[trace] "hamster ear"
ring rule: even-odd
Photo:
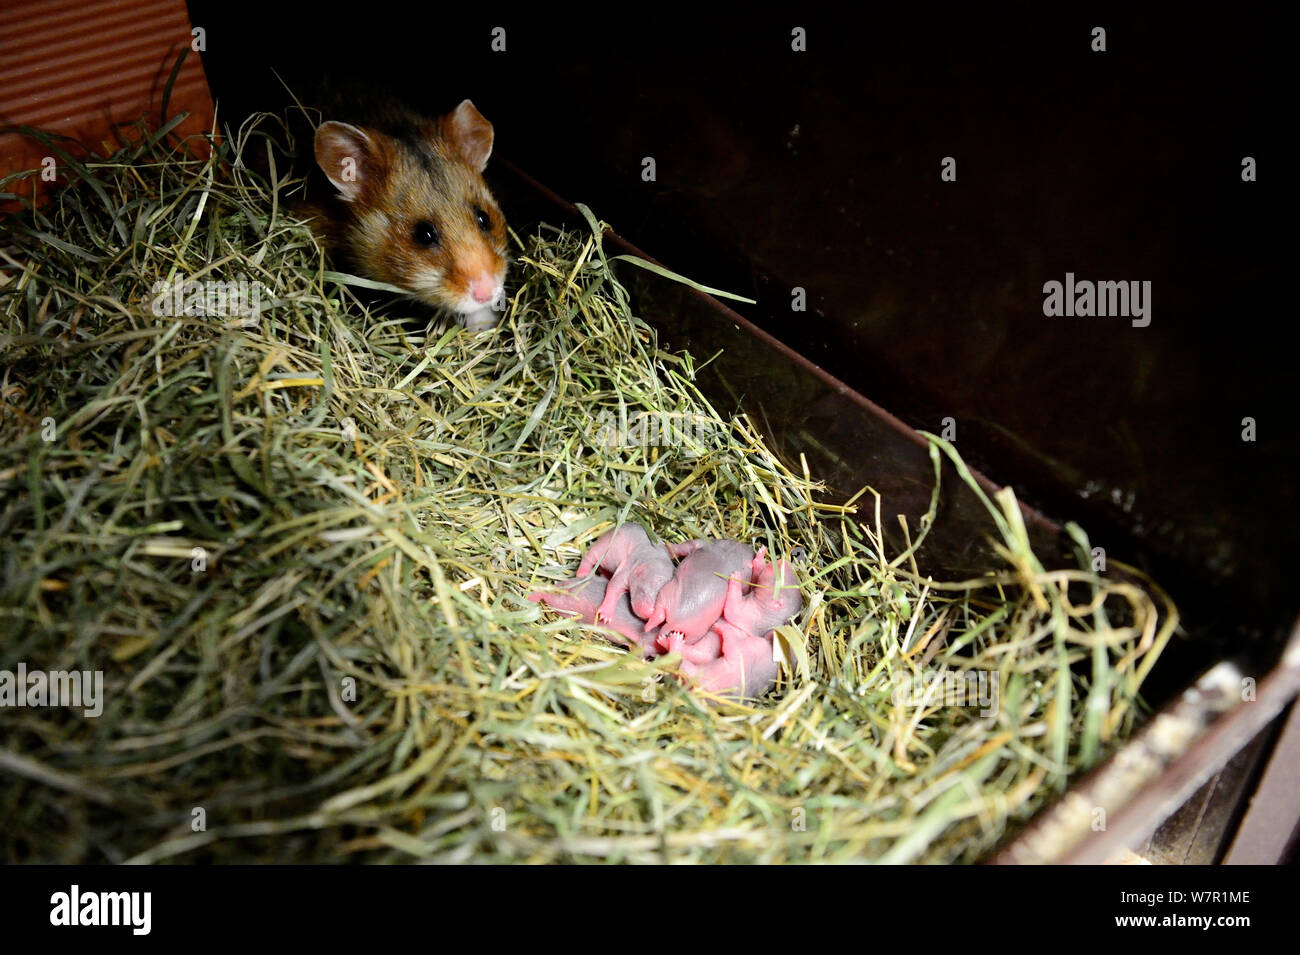
[[[373,143],[370,135],[360,128],[344,123],[332,121],[323,123],[315,132],[315,157],[319,167],[347,201],[352,201],[359,195],[366,179],[373,175]]]
[[[480,172],[485,168],[491,154],[494,138],[493,127],[474,106],[470,100],[466,99],[446,117],[444,128],[445,135],[454,150],[474,168]]]

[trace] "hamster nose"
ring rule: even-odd
[[[470,294],[475,301],[481,304],[485,304],[491,301],[494,297],[496,289],[496,283],[492,278],[485,275],[475,279],[470,284]]]

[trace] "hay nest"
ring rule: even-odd
[[[905,553],[884,553],[878,500],[867,489],[849,504],[824,502],[814,477],[777,459],[748,419],[719,416],[695,388],[692,356],[662,352],[604,255],[599,226],[516,235],[509,310],[499,330],[479,336],[418,316],[416,307],[330,270],[309,230],[287,210],[293,185],[272,147],[280,132],[266,118],[226,138],[207,159],[188,158],[144,126],[113,156],[79,158],[44,136],[70,182],[50,203],[1,222],[0,534],[0,667],[102,671],[105,697],[98,718],[71,707],[0,707],[5,861],[975,861],[1134,728],[1141,709],[1137,691],[1178,620],[1157,588],[1081,571],[1046,571],[1032,554],[1011,492],[986,500],[1007,566],[976,581],[923,580],[912,561],[934,511]],[[614,522],[636,519],[666,539],[731,536],[801,560],[806,608],[779,640],[797,663],[766,699],[748,704],[711,700],[678,685],[674,657],[646,662],[523,599],[529,590],[570,574],[585,546]],[[688,423],[668,442],[607,441],[598,431],[611,421]],[[952,447],[933,439],[936,488],[944,455],[973,487]],[[996,682],[996,706],[952,694]],[[186,281],[246,282],[195,297]]]

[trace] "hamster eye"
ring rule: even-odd
[[[439,235],[437,230],[431,223],[425,222],[419,222],[414,227],[412,231],[412,237],[416,243],[425,246],[431,246],[437,244],[439,240]]]
[[[478,206],[474,206],[473,209],[477,223],[482,230],[486,232],[490,230],[492,224],[492,220],[488,213]]]

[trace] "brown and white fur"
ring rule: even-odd
[[[447,115],[432,120],[394,108],[379,114],[362,126],[331,120],[315,129],[315,160],[338,194],[318,206],[318,232],[364,276],[403,288],[422,301],[455,314],[471,331],[494,327],[503,306],[507,256],[506,222],[482,177],[493,147],[494,129],[468,99]]]

